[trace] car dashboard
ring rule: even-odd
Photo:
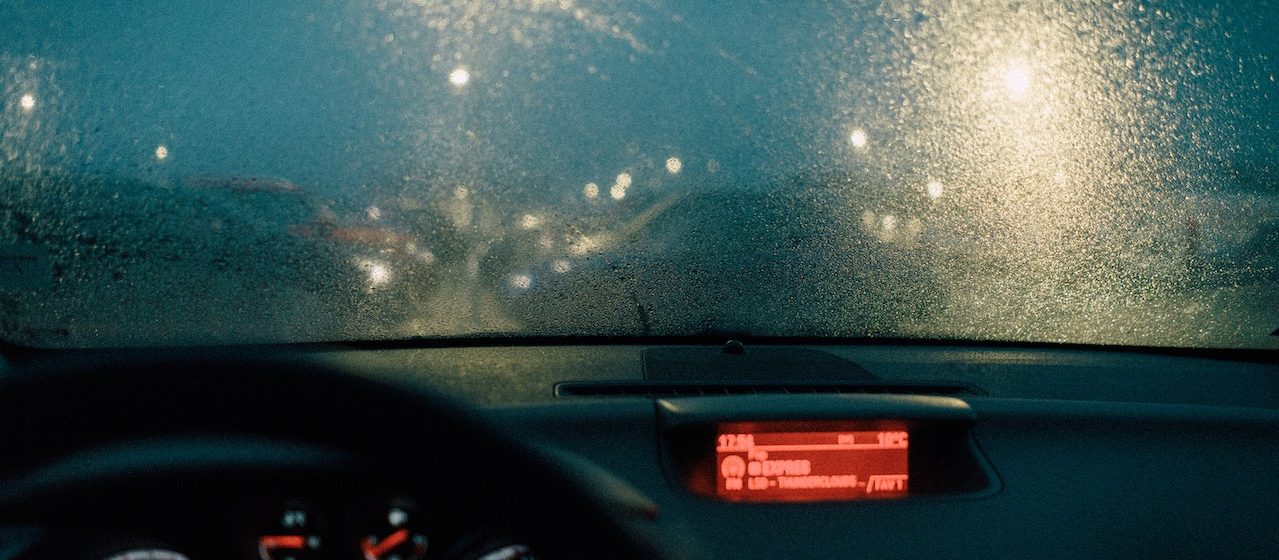
[[[391,344],[317,345],[282,349],[371,377],[427,387],[474,408],[480,421],[552,458],[629,509],[674,558],[803,558],[829,556],[892,558],[1208,558],[1273,558],[1279,551],[1279,507],[1279,369],[1263,354],[1174,354],[1132,349],[902,343],[826,344],[798,343],[658,344]],[[342,464],[342,460],[273,440],[231,440],[214,431],[96,451],[93,463],[76,462],[76,448],[58,459],[82,471],[129,463],[139,472],[164,465],[166,474],[70,492],[61,499],[0,517],[0,560],[63,557],[123,560],[363,558],[369,560],[544,558],[521,516],[537,516],[542,504],[517,502],[458,507],[466,499],[443,499],[453,481],[425,476],[409,482],[348,468],[308,468],[306,463]],[[5,376],[21,378],[52,357],[45,350],[11,353]],[[249,463],[286,455],[297,462],[228,475],[208,465],[237,458]],[[18,485],[37,462],[10,448],[3,453],[6,484]],[[404,439],[426,461],[450,461],[469,449]],[[74,352],[78,361],[108,359],[119,350]]]

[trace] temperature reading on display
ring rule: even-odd
[[[735,501],[778,502],[870,499],[903,496],[907,494],[909,434],[906,430],[747,432],[720,430],[716,447],[717,494],[720,498]]]

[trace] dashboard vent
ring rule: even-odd
[[[620,381],[616,382],[561,382],[555,386],[555,396],[560,397],[631,397],[662,398],[692,396],[719,396],[773,394],[895,394],[948,396],[964,396],[983,395],[984,391],[967,383],[947,381],[904,382],[896,381],[816,382],[722,382],[710,383],[688,382],[669,382]]]

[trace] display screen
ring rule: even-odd
[[[909,432],[903,429],[848,431],[770,431],[742,429],[756,426],[720,426],[716,447],[717,497],[732,501],[761,502],[794,502],[875,499],[905,496],[909,488],[908,463]]]

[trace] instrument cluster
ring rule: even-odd
[[[380,499],[367,499],[339,505],[319,504],[297,499],[283,499],[267,504],[257,501],[241,507],[232,524],[235,542],[228,546],[218,546],[214,556],[223,557],[228,550],[237,558],[264,560],[512,560],[536,558],[532,549],[522,542],[490,529],[463,529],[436,522],[431,513],[416,500],[404,496]],[[186,550],[189,539],[105,539],[93,547],[93,556],[105,560],[205,560],[208,550]]]

